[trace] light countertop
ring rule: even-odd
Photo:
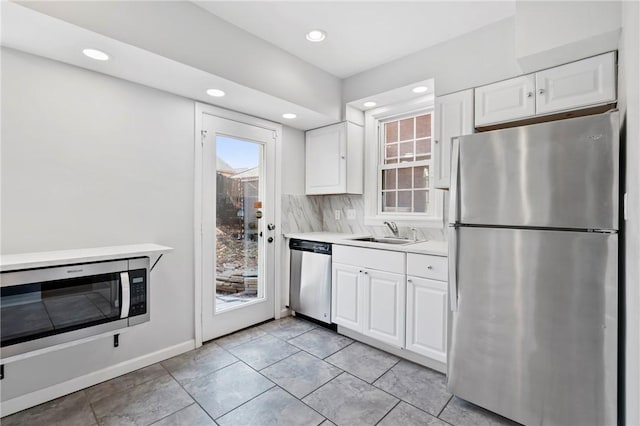
[[[143,244],[138,244],[118,246],[65,250],[4,255],[0,256],[0,269],[4,272],[24,269],[28,269],[82,263],[138,257],[144,256],[157,255],[173,250],[171,247],[164,246],[156,244],[147,243]]]
[[[404,245],[398,245],[361,241],[353,241],[354,238],[359,238],[371,236],[370,234],[354,234],[323,232],[312,232],[308,233],[296,233],[284,234],[285,238],[301,239],[306,240],[330,243],[340,245],[344,245],[409,253],[424,254],[439,256],[447,256],[447,241],[437,241],[433,240],[413,243]]]

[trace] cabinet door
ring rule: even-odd
[[[535,87],[535,76],[531,74],[483,86],[475,89],[475,126],[480,126],[502,122],[506,122],[533,116],[535,113],[535,99],[534,95]]]
[[[405,294],[406,288],[404,275],[372,270],[364,270],[363,289],[364,334],[381,341],[400,348],[404,347],[405,331]]]
[[[435,137],[433,148],[433,161],[434,169],[432,172],[435,187],[444,189],[449,188],[450,172],[451,139],[458,136],[472,134],[474,129],[473,120],[473,89],[467,90],[439,97],[435,99],[434,128]]]
[[[306,132],[305,174],[306,194],[310,195],[317,194],[326,194],[345,193],[347,189],[346,184],[346,145],[347,141],[346,122],[337,124]]]
[[[425,279],[409,276],[407,280],[407,306],[406,349],[428,357],[432,359],[446,363],[447,333],[447,283],[440,281]]]
[[[362,332],[362,307],[360,283],[362,269],[354,266],[337,263],[334,262],[332,266],[332,304],[331,308],[332,316],[332,322],[356,331]]]
[[[578,109],[592,105],[609,103],[615,101],[616,97],[615,70],[615,56],[613,52],[542,71],[536,73],[537,100],[536,105],[537,113],[542,114],[566,110]]]

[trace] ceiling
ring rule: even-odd
[[[304,130],[334,123],[336,120],[318,112],[254,89],[242,85],[162,56],[29,9],[16,3],[3,1],[1,5],[1,45],[7,47],[70,64],[83,68],[110,75],[189,98],[269,120],[282,123],[282,113],[294,111],[299,115],[296,119],[283,123],[289,126]],[[111,58],[108,62],[96,61],[88,58],[80,52],[88,46],[110,53]],[[223,87],[229,95],[221,98],[212,98],[205,93],[206,88]]]
[[[490,2],[446,1],[401,2],[397,1],[375,2],[333,2],[195,1],[199,6],[221,18],[340,78],[345,78],[453,38],[514,15],[515,11],[515,0]],[[327,39],[320,43],[310,43],[304,37],[309,30],[318,28],[327,32]]]

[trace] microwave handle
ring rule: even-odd
[[[120,278],[122,291],[121,296],[122,294],[121,303],[121,313],[120,318],[126,318],[129,316],[130,302],[130,287],[129,272],[120,272]]]

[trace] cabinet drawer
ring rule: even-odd
[[[331,261],[348,265],[353,265],[358,267],[384,271],[401,274],[405,274],[405,253],[392,251],[372,249],[348,246],[333,245],[333,257]]]
[[[448,281],[448,264],[447,257],[436,256],[416,254],[410,254],[407,255],[407,275],[433,279],[443,281]]]

